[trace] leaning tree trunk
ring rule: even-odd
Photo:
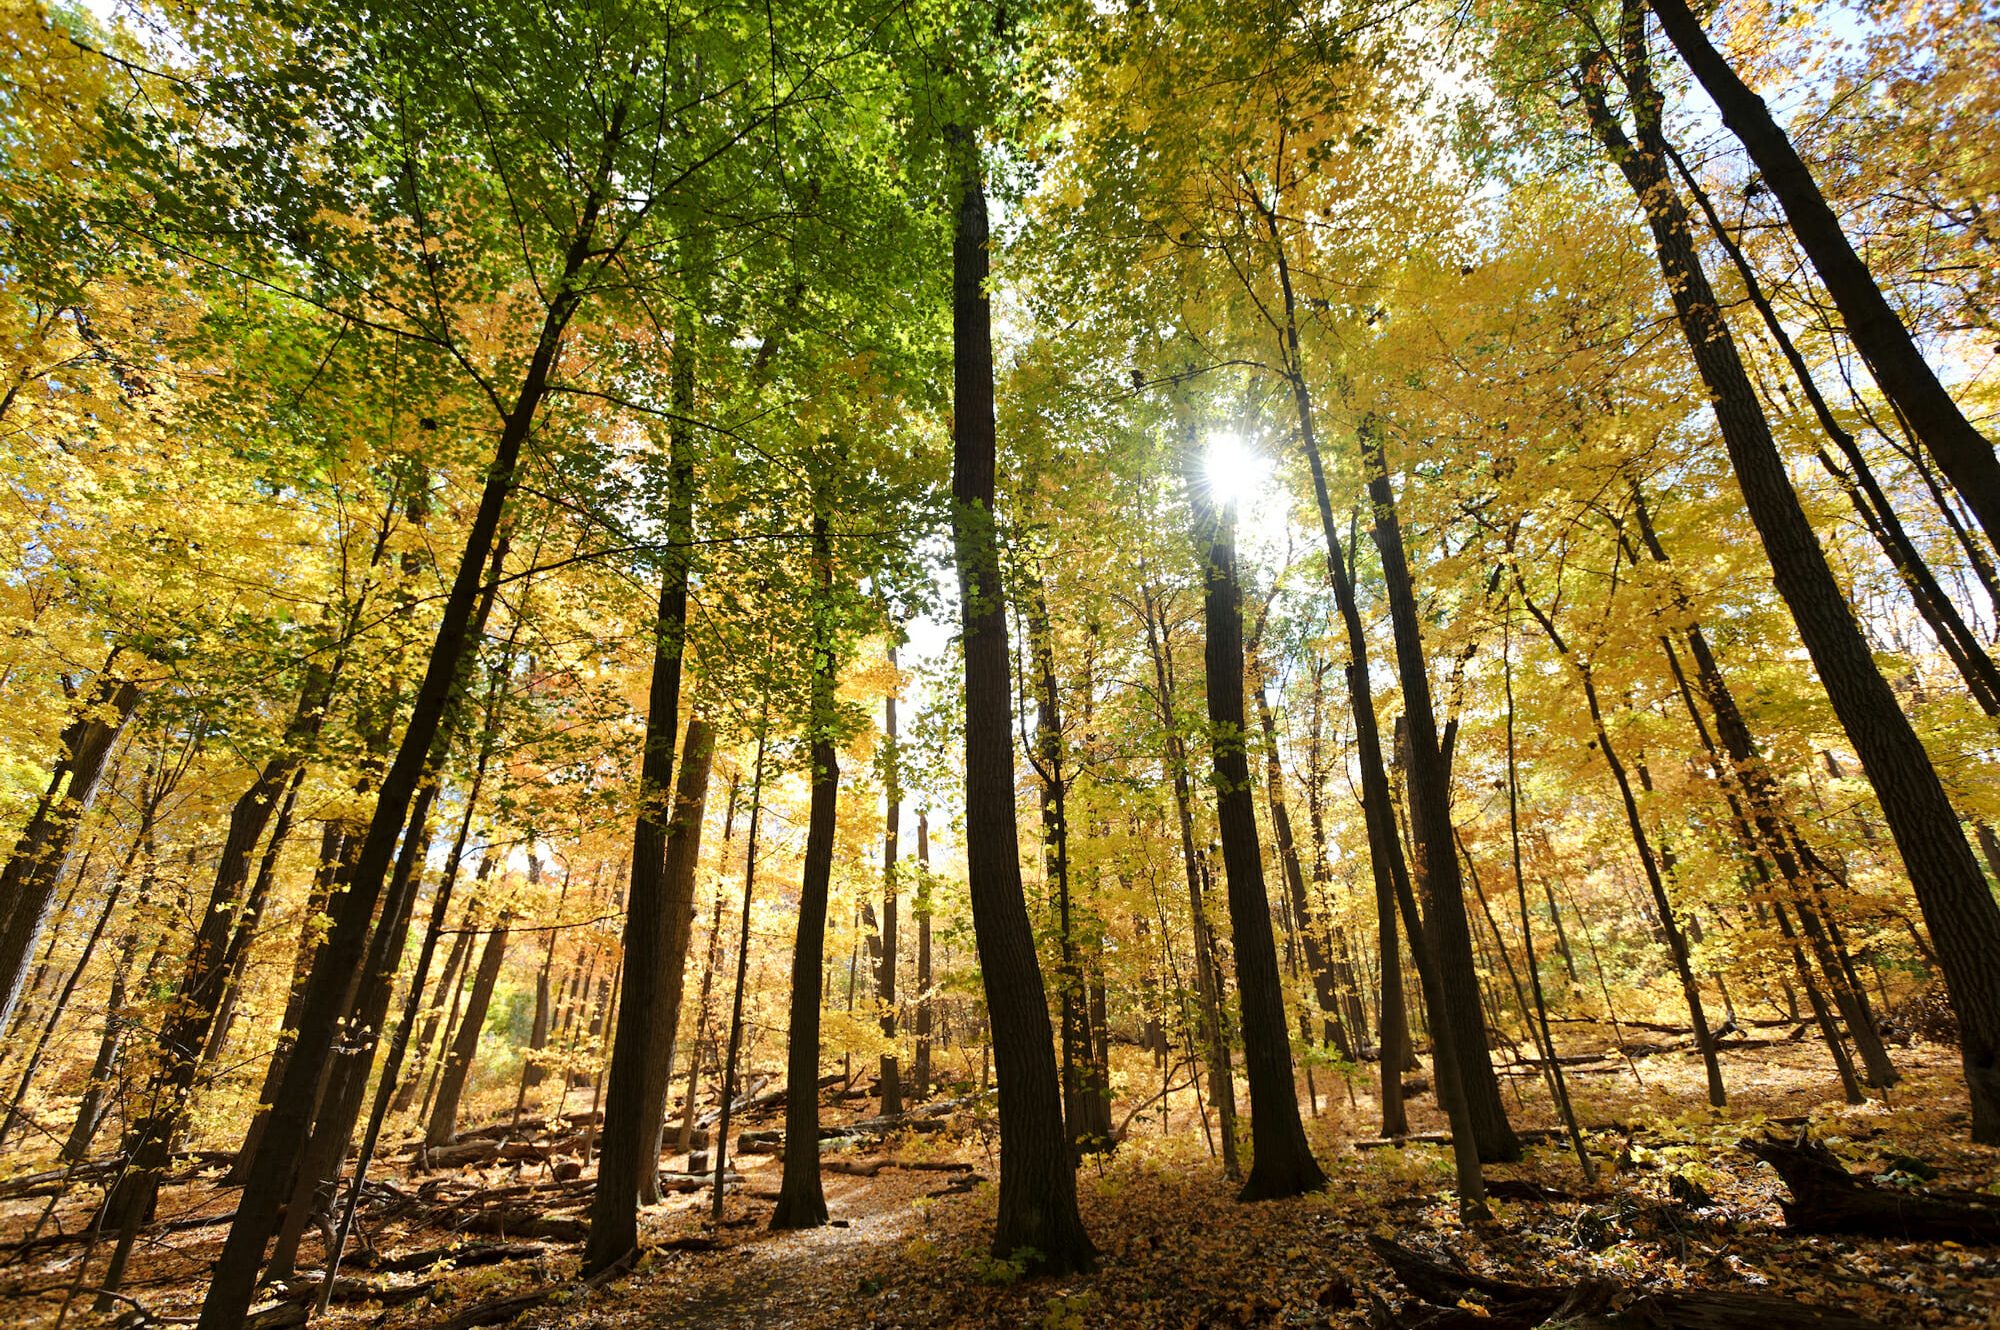
[[[686,422],[693,392],[692,310],[677,318],[671,391],[680,414],[670,441],[669,548],[662,570],[628,895],[619,1009],[608,1072],[599,1160],[599,1184],[593,1194],[584,1264],[586,1276],[601,1273],[637,1250],[637,1205],[658,1165],[659,1121],[648,1115],[648,1088],[654,1081],[650,1028],[658,1013],[668,970],[679,976],[685,962],[687,927],[678,925],[666,899],[665,864],[671,782],[684,657],[693,499],[693,455]],[[663,1068],[656,1078],[663,1087],[670,1072]],[[680,950],[669,954],[676,930]]]
[[[1286,371],[1327,548],[1328,570],[1350,653],[1345,671],[1356,730],[1356,746],[1362,778],[1362,801],[1377,895],[1384,983],[1389,981],[1396,939],[1396,918],[1400,913],[1408,929],[1413,955],[1423,976],[1425,940],[1409,883],[1369,677],[1367,644],[1347,557],[1339,536],[1318,438],[1312,399],[1304,371],[1289,264],[1275,212],[1266,211],[1265,220],[1272,237],[1285,314],[1283,334]],[[1483,1205],[1483,1182],[1479,1165],[1486,1152],[1463,1098],[1456,1094],[1457,1071],[1443,1067],[1451,1040],[1440,1031],[1433,1039],[1440,1101],[1451,1115],[1456,1174],[1469,1208]],[[1400,1060],[1388,1056],[1397,1037],[1391,1033],[1391,995],[1385,987],[1381,1022],[1383,1054],[1381,1061],[1386,1119],[1390,1080],[1401,1075]],[[1518,1157],[1511,1130],[1499,1145],[1513,1144],[1512,1154],[1502,1151],[1495,1158]],[[1425,977],[1427,997],[1429,985],[1437,979],[1435,972]],[[1400,984],[1394,1001],[1401,1006]],[[1436,1010],[1443,1012],[1441,992]]]
[[[290,1172],[310,1130],[313,1090],[335,1038],[348,980],[363,963],[371,919],[386,884],[409,805],[430,762],[432,748],[460,675],[485,566],[515,481],[520,453],[542,404],[565,328],[582,297],[580,276],[595,243],[596,220],[609,192],[608,160],[589,192],[514,405],[508,410],[401,744],[383,781],[350,886],[339,904],[324,949],[308,981],[293,1049],[204,1302],[198,1330],[236,1330],[245,1317],[265,1248],[285,1199]],[[624,116],[621,104],[607,137],[618,135]]]
[[[1745,502],[1770,559],[1776,584],[1882,807],[1930,931],[1960,1027],[1962,1058],[1973,1113],[1972,1136],[1981,1143],[2000,1143],[2000,969],[1990,962],[2000,951],[2000,912],[1922,742],[1881,673],[1804,512],[1695,250],[1687,213],[1673,190],[1663,160],[1657,94],[1643,72],[1643,27],[1628,12],[1631,51],[1625,62],[1639,112],[1640,142],[1636,147],[1604,103],[1601,65],[1587,70],[1585,101],[1598,136],[1646,209],[1655,249],[1692,357],[1705,383]]]
[[[1358,1052],[1347,1031],[1341,1005],[1340,986],[1327,953],[1328,932],[1312,911],[1284,791],[1283,776],[1274,712],[1267,695],[1267,682],[1259,668],[1250,682],[1256,700],[1264,752],[1267,801],[1270,806],[1274,836],[1291,911],[1322,1018],[1322,1041],[1334,1047],[1344,1059],[1353,1060]],[[1256,659],[1254,647],[1249,656]]]
[[[58,739],[60,750],[47,790],[39,800],[0,874],[0,1031],[7,1027],[28,973],[29,963],[43,930],[74,835],[96,791],[110,752],[140,698],[138,685],[111,672],[118,653],[115,649]]]
[[[1711,42],[1685,0],[1648,0],[1666,35],[1719,108],[1723,120],[1740,141],[1785,212],[1791,230],[1814,265],[1877,384],[1930,452],[1992,539],[2000,539],[2000,461],[1991,442],[1974,427],[1939,380],[1861,257],[1855,250],[1809,170],[1761,98],[1740,77]]]
[[[821,1010],[826,918],[836,824],[839,773],[835,740],[835,633],[829,524],[825,514],[814,514],[812,532],[817,598],[812,646],[810,740],[811,774],[809,820],[803,861],[791,979],[783,1174],[769,1227],[776,1230],[821,1227],[828,1219],[819,1170],[819,1078]]]
[[[1014,798],[1008,644],[995,509],[996,437],[990,304],[985,287],[989,269],[987,208],[972,136],[960,130],[953,135],[963,159],[954,243],[953,378],[953,542],[959,582],[965,680],[966,810],[965,854],[974,923],[1000,1081],[1001,1175],[993,1253],[1051,1274],[1093,1267],[1096,1255],[1077,1210],[1074,1169],[1066,1141],[1046,997],[1021,880]]]
[[[1170,773],[1188,894],[1198,999],[1201,1007],[1201,1036],[1210,1077],[1210,1102],[1216,1107],[1225,1175],[1232,1179],[1241,1175],[1237,1154],[1234,1079],[1221,985],[1205,902],[1204,871],[1195,843],[1188,756],[1180,733],[1173,701],[1175,689],[1170,648],[1165,639],[1159,602],[1149,582],[1142,581],[1141,591],[1164,740],[1164,761]],[[1172,945],[1163,935],[1163,948]]]
[[[1306,1141],[1299,1110],[1288,1028],[1256,824],[1246,742],[1241,598],[1236,569],[1233,510],[1208,511],[1209,505],[1194,495],[1196,539],[1204,565],[1205,681],[1217,818],[1225,867],[1252,1116],[1252,1166],[1238,1197],[1244,1200],[1276,1199],[1318,1190],[1327,1182]]]

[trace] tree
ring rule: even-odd
[[[959,176],[953,255],[953,545],[958,574],[964,660],[966,855],[976,934],[1000,1083],[1001,1193],[992,1251],[1041,1272],[1061,1273],[1093,1267],[1096,1254],[1076,1208],[1074,1170],[1062,1125],[1060,1092],[1046,998],[1023,893],[1016,847],[1007,632],[995,508],[996,443],[994,425],[987,207],[976,147],[969,132],[953,136]]]

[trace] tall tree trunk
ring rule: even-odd
[[[1601,67],[1588,70],[1585,98],[1595,130],[1645,206],[1655,246],[1690,352],[1706,384],[1744,499],[1770,558],[1777,588],[1786,602],[1836,712],[1873,785],[1925,916],[1960,1025],[1963,1064],[1973,1111],[1972,1136],[1981,1143],[2000,1143],[2000,969],[1990,962],[2000,951],[2000,913],[1924,746],[1880,672],[1802,508],[1693,245],[1687,213],[1673,192],[1662,158],[1657,91],[1629,55],[1626,61],[1639,113],[1641,142],[1636,148],[1604,104]],[[1644,28],[1631,13],[1626,24],[1634,54],[1643,56]]]
[[[685,986],[686,959],[692,935],[696,874],[715,739],[712,727],[700,716],[689,717],[665,853],[664,934],[660,944],[662,959],[641,1108],[644,1131],[637,1183],[640,1204],[659,1203],[658,1168],[665,1135],[667,1100]]]
[[[694,311],[684,307],[677,317],[670,391],[678,414],[670,439],[670,473],[667,524],[670,546],[662,568],[627,905],[619,1014],[609,1065],[599,1159],[599,1185],[593,1193],[584,1274],[600,1274],[638,1250],[637,1210],[646,1181],[658,1171],[659,1118],[648,1114],[648,1087],[653,1083],[650,1026],[659,1014],[663,986],[684,967],[687,930],[668,906],[665,873],[670,793],[684,657],[694,490],[693,443],[688,434],[694,388]],[[680,951],[668,952],[678,930]]]
[[[775,1230],[821,1227],[828,1219],[819,1170],[819,1077],[821,1010],[826,918],[836,824],[839,773],[835,741],[836,635],[832,583],[832,557],[827,516],[814,514],[812,536],[817,599],[812,647],[810,742],[811,778],[808,827],[804,853],[793,958],[788,1042],[784,1161],[780,1190],[769,1225]]]
[[[1686,593],[1676,580],[1672,588],[1676,605],[1689,616],[1682,632],[1695,663],[1701,691],[1714,716],[1729,761],[1715,764],[1743,831],[1756,833],[1745,842],[1771,859],[1787,884],[1818,959],[1863,1058],[1869,1085],[1885,1088],[1899,1080],[1862,991],[1837,961],[1812,904],[1815,886],[1805,864],[1814,858],[1784,806],[1776,783],[1699,622],[1693,619]],[[1640,486],[1632,486],[1633,514],[1643,544],[1654,563],[1672,567],[1654,527]],[[1685,690],[1684,674],[1672,645],[1663,638],[1671,671]],[[1689,696],[1685,699],[1706,746],[1712,743]],[[1818,1002],[1817,986],[1808,979],[1808,1002]],[[1734,795],[1739,788],[1746,798],[1748,817]],[[1836,1063],[1845,1056],[1834,1040]],[[1790,932],[1780,911],[1780,925]]]
[[[757,739],[753,761],[751,799],[747,830],[744,876],[731,1012],[719,1093],[719,1109],[715,1143],[714,1186],[711,1203],[711,1222],[719,1224],[722,1218],[731,1121],[737,1068],[743,1042],[743,1013],[752,927],[751,913],[756,875],[764,777],[769,725],[769,686],[767,677],[756,733]]]
[[[430,765],[434,743],[460,679],[484,570],[515,482],[520,453],[541,408],[568,323],[584,297],[583,270],[598,253],[598,219],[613,191],[612,154],[623,138],[629,103],[622,99],[610,109],[601,151],[559,271],[549,285],[549,302],[515,400],[506,414],[400,748],[385,776],[348,891],[341,900],[323,952],[308,983],[293,1049],[204,1302],[197,1330],[237,1330],[245,1317],[266,1245],[285,1197],[289,1172],[308,1135],[313,1086],[335,1039],[348,980],[363,962],[370,922],[384,889],[412,800]]]
[[[1048,1009],[1018,865],[1007,632],[995,507],[997,454],[990,305],[987,293],[989,226],[974,136],[961,130],[951,135],[962,161],[954,243],[953,374],[953,540],[959,583],[965,681],[966,857],[972,911],[1002,1092],[999,1105],[1002,1163],[993,1253],[1004,1259],[1020,1259],[1037,1271],[1060,1274],[1093,1267],[1096,1255],[1077,1210],[1074,1168],[1066,1142]]]
[[[1787,363],[1824,432],[1846,461],[1845,469],[1820,449],[1817,459],[1841,487],[1897,573],[1942,650],[1952,660],[1968,690],[1988,716],[2000,716],[2000,667],[1951,599],[1908,534],[1853,435],[1841,425],[1822,396],[1808,366],[1767,297],[1752,266],[1695,177],[1671,145],[1662,145],[1738,274],[1771,339]]]
[[[933,1033],[932,914],[929,854],[928,808],[919,807],[917,822],[917,880],[912,911],[917,925],[916,983],[917,996],[914,1020],[915,1051],[913,1069],[915,1098],[920,1102],[928,1099],[933,1085],[932,1069]]]
[[[0,874],[0,1031],[10,1024],[75,834],[95,794],[111,750],[141,697],[138,684],[113,672],[120,652],[114,648],[88,690],[83,693],[57,742],[60,749],[48,787],[37,803]]]
[[[1224,860],[1252,1115],[1252,1166],[1238,1197],[1247,1201],[1296,1196],[1320,1189],[1327,1182],[1307,1143],[1299,1111],[1290,1040],[1255,817],[1244,710],[1245,679],[1241,596],[1236,567],[1233,509],[1214,512],[1191,487],[1196,543],[1204,566],[1205,685],[1217,819]]]
[[[1713,1033],[1705,1019],[1698,980],[1693,970],[1686,938],[1667,891],[1662,873],[1661,858],[1646,830],[1626,766],[1608,732],[1591,662],[1576,654],[1549,615],[1531,599],[1519,567],[1515,567],[1515,581],[1522,603],[1542,628],[1556,652],[1574,669],[1584,694],[1599,751],[1616,784],[1629,831],[1646,880],[1658,928],[1658,937],[1668,952],[1687,1006],[1697,1048],[1704,1064],[1709,1102],[1716,1108],[1725,1107],[1727,1098]]]
[[[1685,0],[1647,0],[1667,36],[1717,106],[1724,122],[1740,141],[1782,207],[1795,237],[1812,261],[1842,317],[1847,332],[1883,392],[1922,441],[1992,539],[2000,539],[2000,462],[1991,443],[1974,427],[1938,379],[1866,265],[1854,249],[1812,175],[1760,96],[1747,86],[1712,43]],[[1638,30],[1632,40],[1644,42],[1642,14],[1627,21]]]
[[[1328,569],[1350,653],[1345,672],[1355,725],[1364,814],[1377,893],[1385,985],[1395,944],[1394,914],[1400,911],[1410,928],[1411,947],[1422,974],[1423,935],[1409,883],[1368,672],[1367,644],[1349,564],[1339,536],[1317,433],[1313,402],[1305,373],[1288,255],[1276,211],[1257,201],[1270,236],[1283,302],[1281,351],[1326,544]],[[1439,1095],[1452,1119],[1455,1170],[1467,1210],[1483,1209],[1484,1192],[1479,1160],[1488,1154],[1468,1107],[1456,1093],[1457,1073],[1444,1067],[1449,1039],[1434,1037]],[[1519,1148],[1510,1131],[1494,1143],[1496,1160],[1518,1158]],[[1383,1056],[1385,1115],[1389,1080],[1401,1074],[1399,1062]],[[1386,1023],[1389,996],[1385,988],[1383,1045],[1393,1042]]]
[[[893,1042],[897,1038],[896,973],[898,957],[899,894],[898,867],[901,807],[900,773],[897,746],[897,697],[893,688],[884,700],[885,747],[884,754],[885,815],[883,903],[877,977],[877,995],[882,1006],[881,1031],[892,1047],[882,1055],[879,1067],[880,1112],[885,1116],[903,1112],[899,1061]],[[893,672],[897,667],[896,648],[893,641],[888,649],[888,664]]]
[[[1439,741],[1417,604],[1378,425],[1365,421],[1359,438],[1373,511],[1372,535],[1381,561],[1393,630],[1408,738],[1408,785],[1411,803],[1411,829],[1419,857],[1417,879],[1423,885],[1426,925],[1434,951],[1445,1009],[1431,1012],[1432,1023],[1450,1020],[1460,1060],[1460,1080],[1483,1159],[1517,1159],[1521,1149],[1509,1123],[1488,1050],[1488,1032],[1481,1013],[1471,939],[1450,811],[1449,761]]]
[[[1582,1136],[1553,1038],[1534,942],[1524,874],[1519,821],[1519,786],[1516,747],[1516,709],[1512,685],[1511,618],[1510,614],[1503,643],[1503,692],[1506,708],[1506,773],[1510,854],[1526,964],[1531,984],[1550,1090],[1588,1186],[1596,1183],[1596,1170]]]

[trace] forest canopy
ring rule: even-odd
[[[412,1326],[1148,1324],[1841,1326],[1985,1323],[2000,1275],[1965,1249],[2000,1242],[2000,229],[2000,25],[1982,0],[1184,0],[564,0],[0,1],[0,1293],[9,1323]]]

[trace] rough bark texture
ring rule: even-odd
[[[954,134],[964,158],[954,242],[954,398],[953,539],[959,583],[965,669],[966,855],[971,904],[1000,1084],[1001,1177],[993,1252],[1003,1258],[1021,1258],[1037,1270],[1058,1273],[1093,1267],[1096,1255],[1077,1210],[1074,1169],[1064,1135],[1053,1035],[1019,868],[1013,768],[1007,632],[994,507],[996,454],[990,307],[985,287],[989,267],[987,208],[971,135]]]

